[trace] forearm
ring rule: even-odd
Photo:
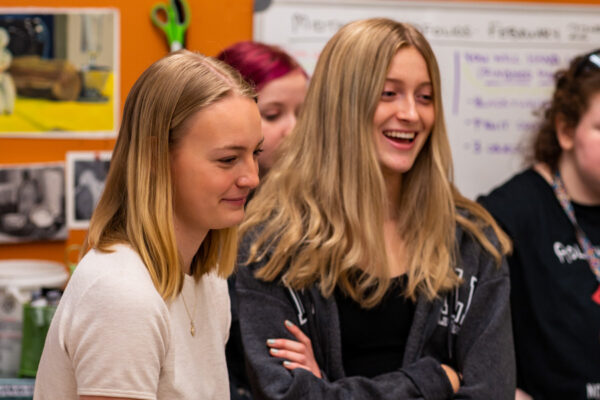
[[[245,355],[249,371],[249,379],[255,396],[260,399],[295,399],[299,398],[322,399],[362,399],[375,398],[384,400],[389,399],[421,399],[434,400],[451,398],[453,392],[451,384],[439,362],[428,357],[419,360],[406,368],[398,371],[380,375],[374,378],[358,377],[331,377],[320,379],[310,372],[299,368],[289,372],[282,364],[282,360],[268,354],[267,339],[278,338],[294,339],[284,327],[283,321],[287,319],[295,321],[296,314],[293,308],[282,298],[275,298],[260,292],[238,288],[237,293],[239,301],[240,324]],[[266,317],[258,317],[259,314]]]

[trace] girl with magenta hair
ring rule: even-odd
[[[273,165],[277,156],[277,150],[283,138],[290,134],[295,125],[307,91],[308,79],[307,75],[298,62],[280,48],[262,43],[250,41],[243,41],[234,44],[222,51],[217,58],[238,70],[245,80],[255,87],[258,97],[257,101],[261,118],[261,125],[264,138],[262,152],[259,156],[259,173],[262,179]],[[235,279],[233,275],[229,280],[231,301],[232,323],[226,350],[230,379],[232,399],[242,400],[251,398],[245,370],[245,365],[237,315],[237,305],[234,291]]]
[[[277,153],[276,151],[282,139],[292,131],[306,95],[308,79],[307,75],[298,62],[280,48],[262,43],[250,41],[242,41],[234,44],[222,51],[217,57],[239,71],[246,81],[255,86],[258,96],[258,105],[262,120],[262,129],[265,139],[263,151],[259,157],[259,164],[261,177],[267,173],[275,161]]]

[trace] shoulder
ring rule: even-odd
[[[155,288],[145,266],[135,251],[124,245],[111,247],[111,252],[103,252],[96,250],[89,251],[77,267],[64,293],[54,318],[56,321],[58,336],[75,363],[93,358],[107,349],[108,344],[120,345],[129,338],[135,337],[137,347],[144,347],[147,352],[159,351],[164,354],[170,335],[170,315],[168,306]]]
[[[238,262],[246,260],[250,252],[251,247],[257,240],[261,235],[264,229],[264,223],[257,225],[253,226],[246,230],[244,232],[240,239],[239,243],[238,252]],[[273,248],[273,243],[270,243],[269,247]]]
[[[73,300],[86,303],[93,306],[95,304],[113,308],[113,311],[120,309],[136,310],[143,312],[165,308],[161,311],[166,312],[166,306],[162,298],[155,288],[148,271],[138,254],[130,247],[126,245],[114,245],[109,253],[93,249],[88,252],[78,265],[66,289],[67,293]],[[127,307],[122,306],[127,303]]]
[[[237,260],[238,274],[243,269],[249,274],[254,275],[254,273],[267,264],[271,258],[278,242],[277,237],[266,238],[261,236],[264,234],[266,222],[264,222],[247,229],[241,238],[239,243]],[[254,260],[249,263],[251,252],[254,252]],[[254,246],[260,244],[260,247]]]
[[[543,181],[543,178],[531,168],[529,168],[513,176],[498,186],[495,187],[491,192],[486,195],[482,195],[478,199],[479,202],[485,205],[492,203],[496,203],[502,200],[509,200],[515,197],[515,195],[519,196],[523,193],[529,193],[533,184],[537,186],[537,181]]]
[[[548,189],[549,187],[547,183],[542,176],[537,173],[534,169],[529,168],[513,176],[508,180],[495,188],[488,194],[480,196],[477,200],[485,207],[492,210],[502,208],[507,205],[513,206],[526,205],[528,200],[538,197],[541,189]]]
[[[107,251],[103,251],[96,249],[91,249],[82,259],[75,270],[74,277],[80,275],[85,276],[96,275],[97,273],[105,271],[118,274],[127,273],[134,274],[139,273],[143,273],[146,269],[138,253],[126,244],[115,244]]]
[[[209,297],[216,303],[225,303],[229,304],[229,296],[227,280],[219,277],[214,271],[203,275],[200,279],[196,284],[196,290],[200,290],[208,294]]]
[[[509,277],[508,267],[503,256],[500,266],[490,252],[486,250],[478,239],[471,233],[467,231],[461,226],[457,225],[456,231],[457,249],[458,251],[457,268],[461,269],[460,274],[476,276],[482,279],[491,279],[501,277]],[[494,230],[490,226],[486,226],[481,229],[483,235],[490,243],[493,246],[500,251],[500,241]],[[466,218],[470,218],[468,211],[462,209],[457,211]]]
[[[282,299],[286,298],[286,287],[282,281],[282,277],[287,267],[282,269],[281,273],[274,279],[269,281],[261,279],[256,276],[257,272],[268,263],[271,258],[274,245],[273,241],[267,241],[266,248],[262,249],[258,249],[259,258],[249,263],[250,248],[255,242],[262,229],[259,227],[245,233],[240,244],[235,274],[232,279],[235,290],[238,294],[241,290],[247,293],[255,292],[253,293],[271,296]],[[264,250],[264,254],[260,251]]]
[[[510,234],[514,231],[519,223],[535,212],[540,202],[544,200],[551,189],[542,176],[532,169],[529,169],[517,174],[501,185],[492,190],[488,195],[478,197],[477,201],[486,208],[505,230]]]
[[[227,283],[226,279],[219,277],[215,271],[210,272],[205,274],[201,277],[200,281],[203,286],[211,290],[219,292],[223,290],[227,290]]]

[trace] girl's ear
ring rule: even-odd
[[[569,127],[566,122],[564,116],[559,114],[556,118],[555,122],[557,138],[560,146],[563,151],[568,151],[572,149],[574,145],[575,127]]]

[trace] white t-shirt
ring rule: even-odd
[[[75,400],[81,395],[167,400],[180,399],[229,399],[229,387],[224,348],[228,338],[231,315],[226,281],[213,274],[204,275],[198,283],[186,274],[182,293],[189,311],[193,316],[196,332],[193,338],[190,332],[190,319],[185,309],[181,294],[171,302],[165,302],[155,289],[148,272],[137,253],[125,245],[115,245],[111,254],[92,250],[83,258],[72,277],[51,323],[36,378],[34,400]]]

